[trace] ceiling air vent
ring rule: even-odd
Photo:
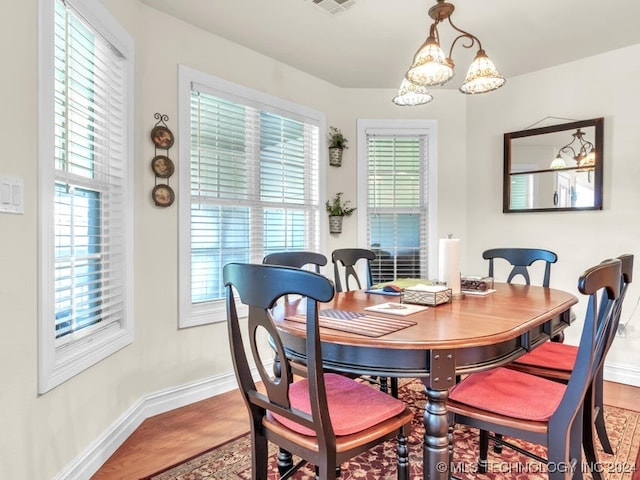
[[[348,9],[355,4],[355,0],[312,0],[313,3],[320,7],[328,13],[332,15],[336,15],[341,13]]]

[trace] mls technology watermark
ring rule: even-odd
[[[487,473],[497,473],[508,474],[523,473],[528,474],[537,473],[568,472],[575,470],[576,466],[572,464],[551,462],[547,464],[535,462],[520,463],[506,462],[488,462],[486,470]],[[604,462],[592,463],[582,462],[580,466],[583,472],[596,472],[608,474],[619,473],[634,473],[636,469],[635,463],[625,462]],[[450,465],[445,462],[439,462],[436,466],[438,472],[444,472],[448,471],[452,474],[459,473],[469,473],[473,474],[478,473],[478,466],[477,462],[452,462]]]

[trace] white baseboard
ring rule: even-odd
[[[605,380],[634,386],[640,387],[640,367],[631,367],[628,365],[605,363],[603,374]]]
[[[122,415],[114,424],[89,446],[52,480],[88,480],[109,458],[140,425],[147,418],[162,413],[236,389],[237,385],[235,374],[231,373],[208,378],[188,384],[145,395]],[[257,369],[253,376],[257,377]],[[268,365],[264,366],[269,369]]]

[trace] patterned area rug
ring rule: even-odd
[[[464,480],[479,479],[495,480],[502,479],[532,480],[547,479],[546,466],[507,448],[497,456],[490,447],[489,468],[487,475],[476,472],[478,431],[457,425],[454,434],[454,460],[455,476]],[[238,438],[142,480],[251,480],[251,451],[249,434]],[[640,412],[605,406],[606,423],[615,455],[608,455],[599,451],[600,466],[607,480],[635,480],[636,460],[640,446]],[[380,445],[342,465],[342,480],[383,480],[396,478],[396,465],[395,440]],[[410,447],[410,480],[422,479],[422,438],[424,430],[422,419],[425,403],[422,384],[417,380],[401,382],[400,396],[415,412],[409,443]],[[313,467],[305,466],[293,476],[297,480],[315,480]],[[546,458],[546,449],[520,441],[511,441]],[[270,444],[273,460],[270,464],[270,474],[267,480],[274,480],[278,478],[274,457],[278,448]],[[592,478],[588,471],[584,478]]]

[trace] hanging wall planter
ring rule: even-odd
[[[335,234],[342,233],[343,218],[346,216],[350,216],[356,209],[355,207],[349,207],[349,201],[344,202],[341,200],[342,192],[338,192],[331,200],[326,202],[326,210],[329,215],[329,221],[330,233]]]
[[[329,163],[331,166],[335,166],[340,167],[342,163],[342,160],[343,148],[334,147],[333,148],[329,148]]]
[[[328,138],[329,160],[329,165],[340,167],[342,163],[343,150],[348,148],[347,143],[348,141],[341,131],[341,130],[335,127],[331,126]]]
[[[329,216],[329,229],[331,234],[338,234],[342,233],[343,220],[344,216]]]

